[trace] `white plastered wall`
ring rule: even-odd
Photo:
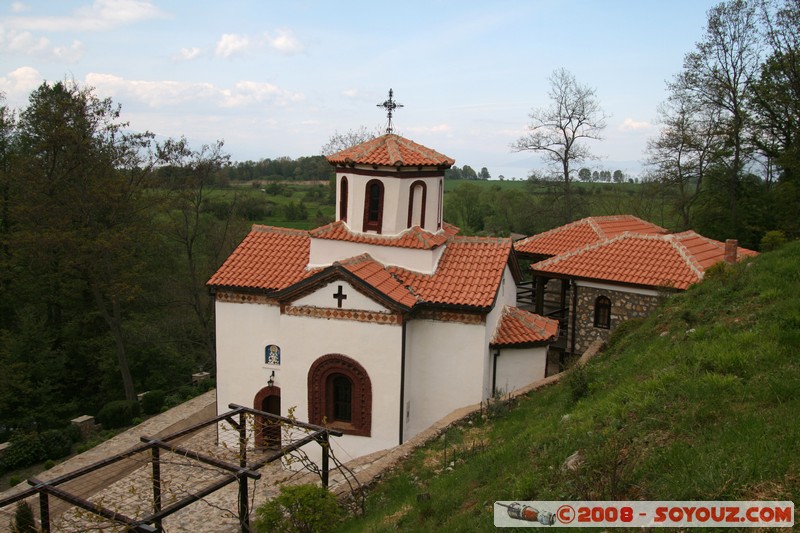
[[[389,310],[358,291],[349,283],[343,281],[334,281],[322,287],[314,292],[292,302],[293,306],[308,306],[322,308],[337,308],[337,299],[335,295],[340,293],[339,288],[341,286],[341,294],[347,297],[342,300],[342,309],[353,309],[377,312],[388,312]]]
[[[495,386],[498,392],[508,393],[545,377],[547,354],[547,347],[533,347],[516,349],[508,348],[500,349],[496,367],[497,371]]]
[[[486,366],[485,378],[483,382],[483,399],[491,397],[493,393],[492,386],[492,374],[494,367],[494,350],[489,350],[488,347],[494,335],[502,315],[502,311],[505,306],[516,306],[516,283],[508,265],[503,272],[503,277],[496,298],[496,304],[486,318],[485,339],[485,346],[487,347],[485,364]]]
[[[487,349],[483,324],[469,324],[429,320],[413,320],[407,323],[406,360],[404,422],[404,440],[412,437],[455,409],[480,402],[483,398],[482,393]]]

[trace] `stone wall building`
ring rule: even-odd
[[[703,279],[706,269],[721,261],[733,263],[744,257],[755,255],[753,251],[737,247],[736,241],[730,240],[724,243],[707,238],[692,231],[670,234],[664,229],[635,217],[626,216],[590,217],[517,242],[515,248],[519,255],[532,260],[529,303],[533,312],[560,319],[562,335],[555,346],[562,355],[580,353],[596,339],[607,340],[611,332],[620,324],[629,319],[646,317],[668,294],[684,290]]]

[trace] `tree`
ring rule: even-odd
[[[613,174],[613,178],[616,183],[620,183],[624,182],[624,177],[625,179],[624,173],[620,170],[615,170]]]
[[[77,321],[88,310],[74,307],[88,297],[93,304],[92,312],[101,318],[111,339],[126,398],[134,401],[136,397],[130,366],[125,324],[128,319],[127,306],[141,296],[142,281],[152,269],[154,259],[147,251],[148,236],[152,235],[152,211],[157,203],[152,195],[146,196],[153,159],[150,149],[152,134],[125,134],[126,124],[119,122],[119,108],[108,99],[100,100],[88,89],[71,82],[59,82],[52,84],[44,83],[31,94],[28,107],[21,112],[18,124],[18,165],[12,185],[12,207],[10,217],[15,223],[10,241],[18,268],[24,268],[24,283],[39,290],[46,308],[47,323],[56,349],[65,343],[68,320]]]
[[[670,85],[671,92],[686,92],[700,110],[706,114],[720,113],[717,128],[720,149],[715,155],[714,165],[725,169],[719,175],[724,183],[728,204],[728,226],[735,236],[740,225],[738,205],[741,194],[740,186],[745,174],[745,168],[752,151],[747,139],[749,120],[746,104],[751,86],[759,69],[761,44],[755,0],[728,0],[709,10],[705,36],[697,45],[695,51],[686,55],[682,71]]]
[[[486,167],[482,167],[477,177],[481,180],[487,180],[491,179],[490,173]]]
[[[584,167],[579,170],[578,175],[579,180],[583,182],[588,182],[592,180],[592,173],[590,169]]]
[[[461,179],[470,180],[477,180],[478,176],[476,172],[473,168],[468,165],[463,165],[461,173],[462,174]]]
[[[377,130],[373,131],[361,125],[357,130],[352,130],[342,133],[335,131],[326,144],[321,147],[321,154],[327,156],[331,155],[351,147],[373,139],[378,136]]]
[[[602,139],[601,132],[606,126],[606,116],[601,108],[594,89],[579,83],[571,73],[562,68],[553,72],[549,79],[550,87],[548,94],[551,102],[548,107],[534,109],[529,115],[531,122],[528,127],[529,132],[511,145],[512,151],[530,151],[542,153],[543,160],[549,163],[560,175],[564,190],[565,205],[564,222],[573,221],[573,202],[571,188],[573,165],[596,158],[584,141]]]

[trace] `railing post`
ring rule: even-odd
[[[241,472],[238,474],[239,490],[239,518],[241,526],[241,533],[250,533],[249,509],[248,498],[248,477]]]
[[[153,446],[151,450],[152,454],[153,498],[153,510],[154,514],[158,514],[162,508],[162,491],[160,471],[160,451],[158,446]],[[163,533],[162,521],[159,517],[155,522],[156,531],[159,533]]]
[[[40,521],[41,529],[42,533],[50,533],[51,529],[50,528],[49,501],[48,493],[44,490],[40,490],[39,495],[40,517]]]
[[[320,444],[322,448],[322,485],[327,488],[329,484],[329,435],[326,430],[323,434],[320,440]]]
[[[240,459],[239,463],[240,467],[244,468],[247,463],[247,453],[246,449],[247,443],[247,434],[246,413],[242,411],[239,416],[239,459]]]

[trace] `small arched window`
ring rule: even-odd
[[[363,231],[374,231],[380,234],[382,229],[383,202],[384,196],[384,188],[383,183],[379,180],[371,180],[367,183],[365,194],[364,216]]]
[[[438,206],[437,219],[437,230],[442,228],[442,218],[443,196],[443,179],[440,179],[439,182]]]
[[[424,228],[425,222],[426,187],[424,181],[416,181],[411,184],[409,195],[408,220],[407,227],[419,226]]]
[[[605,296],[600,296],[595,300],[594,317],[594,327],[609,329],[611,324],[611,300]]]
[[[339,209],[339,219],[345,222],[347,221],[348,195],[348,182],[347,177],[342,177],[340,184]]]
[[[313,424],[321,425],[326,424],[333,428],[352,435],[371,436],[372,395],[371,381],[365,369],[357,361],[340,354],[327,354],[313,362],[308,373],[308,389],[309,421]]]

